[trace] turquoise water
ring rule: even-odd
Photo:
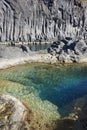
[[[87,96],[87,65],[80,65],[76,64],[72,65],[56,65],[38,64],[29,64],[31,65],[26,65],[14,67],[9,69],[3,70],[0,71],[0,78],[1,80],[10,81],[14,83],[18,83],[26,87],[22,90],[22,94],[21,92],[16,93],[15,91],[11,91],[10,93],[15,96],[15,92],[16,94],[16,96],[23,96],[32,93],[43,101],[47,100],[48,101],[57,106],[60,110],[65,106],[76,100],[85,96],[86,94]]]

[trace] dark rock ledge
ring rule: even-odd
[[[65,39],[61,40],[58,41],[53,43],[49,49],[48,47],[48,52],[52,55],[53,55],[59,60],[57,61],[63,62],[67,62],[65,63],[69,62],[67,63],[72,62],[87,62],[87,43],[82,39],[73,39],[70,37],[66,37]]]

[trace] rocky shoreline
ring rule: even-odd
[[[24,130],[23,119],[24,119],[27,112],[27,110],[23,104],[17,99],[9,95],[0,95],[0,130],[20,130],[18,129]]]
[[[75,114],[75,112],[71,113],[68,117],[61,118],[54,121],[48,124],[45,124],[43,121],[41,125],[40,123],[41,119],[41,116],[38,115],[38,117],[36,114],[31,108],[27,106],[25,102],[23,102],[23,104],[18,100],[11,96],[3,95],[5,96],[0,96],[1,101],[0,102],[2,102],[4,98],[5,103],[3,102],[0,106],[0,108],[4,107],[6,111],[7,108],[6,115],[6,116],[4,114],[4,118],[2,117],[3,120],[5,124],[0,124],[3,126],[0,126],[1,128],[1,130],[9,130],[10,126],[10,122],[7,121],[7,118],[9,118],[13,117],[13,120],[11,120],[11,122],[13,121],[16,119],[17,114],[12,116],[13,112],[13,111],[15,107],[18,108],[14,110],[18,110],[16,112],[20,110],[20,105],[22,105],[22,112],[19,112],[21,115],[17,118],[18,120],[16,123],[13,122],[13,127],[12,125],[11,130],[16,130],[14,129],[23,130],[21,129],[26,130],[40,130],[59,130],[57,129],[64,130],[65,128],[68,130],[72,127],[72,130],[75,128],[80,130],[78,122],[78,113]],[[41,52],[31,52],[28,47],[24,45],[20,47],[14,46],[0,46],[0,69],[2,69],[17,65],[21,64],[32,63],[32,62],[35,63],[41,62],[42,63],[57,64],[62,63],[73,63],[73,61],[67,60],[67,62],[66,61],[59,61],[57,56],[59,56],[64,54],[60,53],[58,55],[58,51],[57,54],[55,50],[59,50],[60,51],[60,46],[61,41],[60,41],[52,44],[51,48],[50,48],[47,50],[53,49],[52,51],[52,55],[49,51],[49,53]],[[78,50],[78,46],[77,48],[78,52],[80,56],[83,55],[83,49],[86,48],[87,45],[83,40],[79,40],[78,42],[77,40],[77,45],[82,45]],[[84,58],[79,60],[80,61],[76,61],[77,63],[86,62],[87,64],[87,59],[86,57],[87,51],[84,52],[85,56]],[[67,44],[62,45],[67,47],[67,45],[68,43],[69,48],[74,42],[76,40],[73,40],[73,42],[71,42],[72,38],[71,40],[65,40],[69,42],[67,42]],[[80,114],[81,117],[79,118],[80,124],[81,125],[83,120],[85,116]],[[9,100],[13,102],[10,103],[9,109],[7,109],[9,101]],[[65,54],[66,52],[65,60],[66,60],[68,54],[67,53],[67,48]],[[64,49],[65,47],[61,49],[63,50],[61,51],[65,51]],[[13,104],[15,99],[15,103],[13,107]],[[2,112],[2,109],[0,109],[0,112]],[[84,42],[84,44],[81,44],[82,41],[82,43]],[[22,118],[18,118],[21,116]],[[2,105],[5,104],[6,102],[6,105]],[[19,122],[23,121],[22,123]],[[16,104],[17,106],[17,107],[15,106]],[[25,113],[25,114],[23,113],[24,111]],[[83,130],[83,129],[84,128],[80,129]],[[75,45],[74,48],[76,47]],[[71,55],[69,55],[70,56],[71,58]],[[10,111],[10,116],[9,114]],[[75,53],[75,49],[74,52]],[[73,56],[75,58],[74,56],[75,54]],[[18,104],[19,102],[19,106]],[[37,120],[38,118],[38,122]],[[31,127],[30,125],[31,123]],[[69,43],[70,41],[70,44]],[[55,45],[57,46],[54,46]],[[71,50],[70,51],[71,53]],[[81,105],[81,102],[80,103]],[[6,121],[5,119],[6,118]],[[21,120],[22,119],[24,120]],[[19,120],[20,119],[20,121]]]
[[[49,49],[48,47],[48,53],[49,53],[57,58],[59,62],[70,63],[71,61],[71,63],[75,62],[78,63],[87,62],[87,42],[85,40],[81,39],[73,39],[70,37],[66,37],[65,39],[59,40],[58,41],[53,43]]]
[[[17,65],[21,64],[32,63],[47,63],[51,64],[68,63],[87,63],[87,44],[84,40],[80,39],[81,40],[76,39],[78,40],[73,40],[72,38],[68,38],[68,37],[62,40],[56,41],[58,42],[53,42],[53,43],[50,48],[49,47],[47,51],[42,50],[44,51],[42,51],[32,52],[27,45],[23,44],[25,45],[16,46],[0,45],[0,69],[2,69]]]
[[[52,64],[57,62],[57,58],[56,57],[49,54],[45,52],[31,52],[28,48],[27,46],[23,46],[23,48],[22,48],[15,46],[16,47],[8,46],[0,46],[0,69],[6,68],[17,65],[21,64],[32,63],[36,63],[34,62],[39,63],[50,63]]]

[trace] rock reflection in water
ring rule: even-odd
[[[48,49],[51,45],[51,43],[32,43],[34,44],[29,44],[29,47],[31,51],[37,51],[44,50]]]

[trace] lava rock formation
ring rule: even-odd
[[[80,37],[87,39],[87,5],[85,1],[83,0],[82,1],[78,0],[0,0],[0,42],[22,42],[41,41],[53,41],[67,37],[73,37],[71,38]]]

